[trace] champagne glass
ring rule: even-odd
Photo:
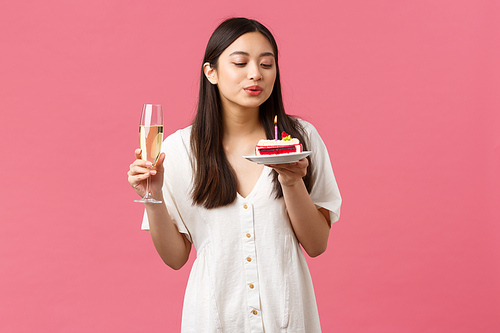
[[[163,139],[163,116],[162,105],[156,104],[144,104],[142,111],[139,129],[139,140],[141,151],[142,149],[141,156],[142,160],[151,162],[154,166],[159,158],[161,151],[161,146]],[[135,202],[150,203],[162,203],[151,196],[149,185],[149,176],[147,179],[147,184],[146,193],[142,199],[134,200]]]

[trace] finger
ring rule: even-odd
[[[128,179],[130,184],[138,184],[150,177],[150,173],[147,173],[143,174],[139,174],[129,175]]]
[[[152,163],[148,161],[143,160],[142,157],[142,150],[139,148],[135,150],[135,154],[136,160],[133,164],[140,165],[142,165],[148,168],[150,168],[152,167]]]
[[[306,169],[309,163],[307,159],[305,158],[296,162],[290,163],[282,164],[282,166],[291,169]]]
[[[288,163],[278,164],[270,166],[271,167],[275,170],[278,171],[293,171],[301,169],[302,168],[297,168],[297,163],[295,162],[293,163]]]
[[[147,170],[151,170],[151,163],[149,162],[144,161],[140,160],[136,160],[135,162],[130,165],[129,170],[133,172],[134,173],[145,173],[149,171]]]
[[[296,164],[296,162],[292,162],[294,163],[287,163],[271,164],[264,164],[267,166],[273,168],[281,168],[285,166],[290,165]]]
[[[297,165],[301,166],[306,167],[309,165],[309,160],[306,158],[302,158],[304,159],[300,159],[297,163]]]
[[[142,159],[142,150],[139,148],[138,147],[135,151],[135,158],[138,159]]]
[[[281,167],[281,168],[290,170],[296,172],[302,173],[307,171],[307,168],[309,164],[308,160],[305,158],[296,162],[283,164],[281,164],[277,167]]]
[[[309,162],[306,157],[298,161],[289,163],[271,164],[265,164],[266,166],[274,168],[277,167],[291,167],[295,166],[302,167],[307,167],[309,163]]]
[[[303,167],[299,167],[298,168],[297,163],[291,163],[287,164],[281,164],[274,167],[272,168],[279,174],[290,179],[296,178],[297,179],[304,177],[307,173],[307,168]]]
[[[283,165],[285,164],[276,164],[272,165],[265,165],[271,168],[276,171],[276,172],[281,173],[287,172],[287,170],[285,166]]]
[[[128,174],[133,176],[143,174],[150,174],[151,169],[143,165],[136,165],[132,164],[130,167]]]
[[[163,167],[163,163],[165,159],[165,153],[161,153],[155,165],[156,168],[159,169]]]
[[[139,188],[149,176],[149,174],[140,174],[142,175],[129,176],[128,179],[129,184],[134,188]]]

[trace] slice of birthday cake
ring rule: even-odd
[[[260,140],[255,148],[255,156],[266,155],[277,155],[295,153],[302,152],[302,145],[297,138],[291,138],[291,136],[284,132],[282,132],[282,140]]]

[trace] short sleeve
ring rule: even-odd
[[[317,207],[327,209],[330,213],[331,224],[339,220],[341,204],[342,201],[331,163],[328,151],[324,142],[315,128],[310,123],[300,120],[301,123],[306,131],[309,140],[307,149],[313,152],[310,155],[312,165],[313,185],[310,195],[312,200]]]
[[[185,212],[189,212],[189,208],[191,204],[188,191],[191,174],[191,167],[189,159],[189,154],[180,130],[176,132],[165,139],[162,145],[162,151],[166,154],[164,166],[163,198],[170,216],[180,233],[184,233],[191,243],[192,239],[189,230],[184,222]],[[141,229],[143,230],[150,231],[147,212],[145,209]]]

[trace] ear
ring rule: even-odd
[[[205,75],[211,84],[216,85],[218,82],[217,73],[215,69],[207,62],[203,65],[203,70]]]

